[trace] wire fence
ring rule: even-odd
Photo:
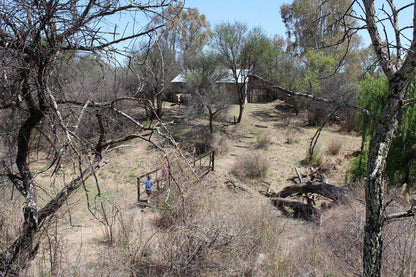
[[[137,177],[137,202],[145,202],[145,200],[141,200],[141,184],[143,184],[144,180],[151,176],[154,181],[157,190],[161,190],[161,182],[165,183],[170,186],[172,179],[168,162],[166,161],[162,168],[158,168],[143,174]],[[204,169],[202,176],[206,175],[209,172],[214,170],[215,162],[215,151],[211,151],[194,158],[192,164],[194,168]]]

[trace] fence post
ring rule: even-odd
[[[157,174],[158,172],[158,170],[157,169],[155,173],[156,187],[158,191],[159,189],[159,179]]]
[[[137,177],[137,201],[140,202],[140,177]]]
[[[212,151],[211,154],[211,162],[212,162],[211,166],[211,170],[214,171],[215,156],[215,151]]]

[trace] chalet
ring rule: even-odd
[[[278,89],[274,84],[274,83],[254,74],[249,74],[247,82],[247,102],[252,103],[264,103],[271,102],[277,99],[287,101],[290,97],[284,92]]]
[[[224,91],[224,99],[230,104],[239,104],[238,98],[239,100],[237,89],[235,85],[235,81],[231,70],[224,69],[220,79],[216,82],[220,89]],[[179,73],[171,82],[171,93],[170,97],[172,98],[173,102],[180,103],[181,99],[185,99],[191,95],[191,92],[187,91],[186,86],[186,73]],[[238,81],[239,84],[244,84],[247,91],[248,70],[244,70],[238,69],[236,74],[239,76]]]
[[[275,88],[273,83],[257,75],[249,73],[249,71],[239,69],[237,72],[239,84],[244,84],[247,95],[246,101],[250,103],[264,103],[273,101],[277,99],[287,100],[287,95]],[[224,69],[224,73],[217,83],[220,89],[224,91],[224,100],[231,104],[239,104],[239,99],[237,89],[235,85],[235,81],[232,74],[232,71],[228,69]],[[191,97],[191,92],[186,89],[186,73],[181,73],[174,78],[171,82],[171,89],[170,98],[174,103],[184,102]]]

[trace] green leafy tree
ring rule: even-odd
[[[415,185],[415,181],[409,174],[413,158],[413,151],[412,147],[416,142],[416,126],[415,115],[416,107],[412,106],[400,111],[400,119],[398,125],[397,133],[392,141],[391,149],[387,158],[386,177],[390,185],[402,184],[406,181],[410,185]],[[362,107],[370,111],[373,115],[380,116],[382,113],[382,108],[386,101],[386,96],[388,89],[388,82],[387,77],[383,76],[378,78],[369,77],[361,83],[360,94],[359,98]],[[369,147],[375,134],[376,122],[367,117],[362,116],[362,152],[353,164],[351,170],[354,174],[352,177],[356,179],[364,177],[366,163],[368,156]],[[414,75],[406,93],[406,97],[411,98],[416,97],[415,89],[416,83],[416,78]]]
[[[353,32],[350,28],[356,26],[356,20],[352,17],[351,2],[347,0],[339,1],[332,0],[328,1],[315,0],[300,1],[296,0],[291,3],[282,5],[280,13],[287,28],[289,40],[287,49],[292,55],[299,57],[300,79],[297,89],[307,90],[314,95],[340,101],[347,99],[352,103],[356,103],[356,94],[358,83],[362,73],[357,53],[360,42],[358,38],[352,36]],[[324,104],[313,102],[307,102],[302,105],[308,109],[308,124],[313,125],[321,125],[331,112]],[[336,114],[346,128],[350,128],[355,125],[352,120],[354,113],[346,109],[339,109]]]
[[[346,16],[351,13],[351,1],[347,0],[340,1],[336,0],[295,0],[291,3],[282,5],[280,11],[283,21],[286,25],[288,37],[293,40],[290,47],[294,49],[297,53],[302,55],[311,49],[318,51],[326,48],[328,52],[336,53],[343,48],[345,49],[346,43],[343,42],[345,37],[345,28],[350,27],[353,23],[353,17]],[[329,50],[328,46],[334,46]]]

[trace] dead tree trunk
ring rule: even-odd
[[[322,182],[313,182],[309,181],[307,182],[298,184],[286,187],[276,194],[277,197],[286,198],[292,195],[302,193],[302,194],[309,193],[315,193],[323,196],[332,200],[337,201],[343,199],[345,193],[345,189],[338,187]]]
[[[306,195],[311,193],[318,194],[324,197],[334,201],[340,201],[344,200],[345,189],[341,188],[322,182],[313,182],[310,181],[286,187],[277,193],[270,194],[272,204],[286,215],[289,216],[290,214],[285,208],[289,208],[293,210],[293,216],[297,218],[301,218],[307,220],[314,220],[320,217],[321,212],[313,206],[313,200],[308,197],[308,203],[304,203],[299,201],[287,199],[289,197],[293,195]]]
[[[307,220],[313,220],[320,217],[320,211],[311,205],[298,201],[290,200],[278,197],[273,197],[275,198],[271,198],[272,204],[285,214],[287,216],[291,215],[285,210],[285,206],[291,208],[294,212],[293,216],[296,218],[301,218]]]

